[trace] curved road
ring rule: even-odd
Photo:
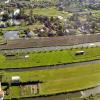
[[[17,68],[9,68],[4,70],[0,70],[0,71],[13,72],[22,72],[36,70],[43,70],[54,69],[65,68],[69,67],[73,67],[81,65],[91,64],[100,63],[100,60],[91,60],[93,61],[80,62],[73,63],[67,64],[56,65],[46,66],[37,66],[39,67],[35,66],[36,67],[23,68],[15,69]]]

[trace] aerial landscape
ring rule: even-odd
[[[100,0],[0,0],[0,100],[100,100]]]

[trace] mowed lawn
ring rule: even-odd
[[[7,57],[3,56],[5,55],[0,55],[0,69],[11,68],[23,68],[27,67],[42,66],[53,65],[60,64],[69,63],[78,62],[91,60],[100,59],[100,47],[97,47],[93,48],[86,48],[76,49],[68,50],[52,51],[36,52],[32,52],[30,53],[25,55],[24,53],[23,57],[20,57],[20,54],[14,57],[14,58],[12,57],[11,59]],[[78,51],[84,51],[85,53],[86,54],[82,55],[75,56],[75,53]],[[25,58],[25,56],[30,56],[27,58]]]
[[[5,81],[10,82],[12,76],[20,76],[22,82],[31,81],[38,81],[38,80],[43,82],[44,83],[40,83],[40,91],[39,95],[46,94],[51,94],[55,93],[66,92],[78,90],[84,89],[94,86],[100,85],[100,63],[98,63],[94,64],[82,65],[78,66],[65,68],[60,69],[44,70],[39,70],[24,72],[12,72],[8,73],[10,72],[4,74],[5,77],[4,77],[2,81],[5,82]],[[15,92],[14,90],[13,92]]]

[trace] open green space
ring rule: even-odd
[[[8,57],[9,53],[6,55],[8,56],[6,56],[2,54],[0,54],[0,69],[11,68],[23,68],[28,67],[41,66],[54,65],[58,64],[71,63],[76,62],[87,61],[91,60],[100,59],[100,47],[95,47],[93,48],[85,48],[69,49],[65,50],[53,51],[46,51],[42,52],[44,51],[38,52],[30,52],[27,54],[26,54],[19,52],[15,54],[10,54],[10,57],[9,55]],[[84,51],[85,53],[84,55],[80,55],[76,56],[75,53],[78,51]]]
[[[92,10],[92,14],[93,12],[92,16],[96,18],[100,18],[100,10]]]
[[[28,25],[22,25],[26,23],[23,22],[21,25],[17,26],[11,26],[6,28],[2,28],[2,31],[5,31],[3,32],[7,31],[11,31],[16,30],[17,31],[24,30],[29,28],[30,29],[34,29],[43,27],[43,25],[42,24],[38,22],[33,24],[34,25],[30,25],[26,26]]]
[[[6,72],[4,76],[5,76],[2,81],[5,82],[10,82],[12,76],[20,76],[21,80],[21,82],[34,81],[38,81],[38,80],[43,82],[44,83],[40,83],[40,93],[37,95],[43,95],[56,93],[65,92],[74,91],[84,89],[91,87],[96,86],[100,84],[100,63],[95,63],[97,64],[80,65],[80,66],[64,68],[62,69],[43,70],[39,70],[23,72]],[[13,92],[18,93],[16,96],[16,97],[20,97],[18,92],[15,91],[18,89],[14,89]],[[14,97],[13,94],[12,97]],[[7,97],[6,95],[5,97]]]
[[[16,86],[12,86],[12,88],[11,86],[9,91],[12,93],[9,93],[15,97],[19,95],[20,95],[20,87]],[[16,92],[13,92],[14,91]]]
[[[33,14],[36,14],[46,16],[55,16],[53,17],[61,16],[66,17],[64,18],[71,16],[73,14],[71,13],[62,11],[58,11],[56,7],[50,7],[48,8],[34,8],[33,10]],[[29,15],[30,11],[30,9],[25,9],[25,13]]]

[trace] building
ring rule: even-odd
[[[1,81],[0,84],[0,100],[3,100],[4,96],[4,92],[1,88]]]

